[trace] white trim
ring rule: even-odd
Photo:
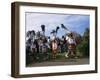
[[[20,48],[19,55],[20,59],[19,57],[20,61],[20,74],[31,74],[46,73],[61,72],[69,72],[78,71],[82,71],[95,70],[95,53],[94,55],[95,51],[95,42],[94,44],[95,40],[95,12],[93,10],[77,9],[60,8],[44,7],[28,6],[27,6],[20,6],[20,27],[19,25],[20,29]],[[71,66],[73,65],[56,66],[40,67],[32,67],[30,68],[25,66],[25,60],[26,62],[25,57],[25,12],[42,12],[57,13],[62,13],[73,14],[71,13],[76,14],[83,14],[90,15],[90,54],[91,52],[90,57],[90,64],[79,65],[75,65]]]

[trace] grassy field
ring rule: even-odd
[[[37,67],[42,66],[49,66],[62,65],[76,65],[85,64],[89,64],[89,58],[87,57],[80,57],[74,58],[76,57],[65,57],[65,54],[67,53],[58,53],[56,57],[56,59],[53,59],[51,54],[50,53],[48,54],[49,56],[47,60],[37,60],[35,63],[34,61],[27,65],[25,66],[30,67],[34,67],[39,66]]]

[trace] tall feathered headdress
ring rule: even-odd
[[[35,31],[33,30],[31,32],[35,37]]]
[[[28,31],[26,35],[28,38],[30,36],[31,32],[32,31]]]
[[[56,33],[55,29],[54,31],[53,29],[51,33],[52,34]]]
[[[45,31],[45,25],[41,25],[41,28],[44,33]]]
[[[66,30],[69,30],[63,25],[65,24],[61,24],[61,27]]]
[[[56,34],[58,32],[59,28],[59,26],[57,26],[56,29]]]

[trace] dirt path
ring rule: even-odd
[[[61,61],[57,60],[47,61],[43,62],[33,63],[30,64],[26,67],[34,67],[47,66],[51,66],[64,65],[78,65],[85,64],[89,64],[89,59],[87,58],[82,58],[80,59],[72,59],[60,60]]]

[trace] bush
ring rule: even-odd
[[[89,28],[86,28],[86,29],[83,36],[82,35],[82,40],[80,44],[77,45],[76,49],[79,55],[82,55],[86,57],[89,57]]]
[[[81,53],[78,55],[84,55],[82,56],[88,57],[89,55],[89,42],[87,41],[82,41],[76,48],[77,52]]]

